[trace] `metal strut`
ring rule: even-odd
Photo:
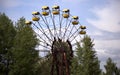
[[[50,29],[49,25],[47,21],[45,22],[44,18],[42,17],[41,13],[40,16],[44,22],[48,29],[52,39],[52,36],[55,36],[52,33]],[[46,20],[46,17],[45,17]],[[46,23],[47,22],[47,23]]]

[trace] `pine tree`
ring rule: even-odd
[[[34,33],[31,27],[26,25],[25,24],[25,20],[24,18],[20,18],[20,21],[19,19],[16,25],[16,29],[17,33],[14,40],[14,50],[12,51],[13,55],[14,61],[13,65],[11,65],[12,68],[10,72],[10,75],[35,75],[35,66],[38,61],[38,52],[35,48],[37,47],[38,43],[38,41],[35,34]]]
[[[13,48],[13,40],[16,33],[15,29],[13,25],[13,22],[3,13],[4,14],[0,13],[0,75],[8,75],[8,73],[10,69],[10,65],[12,62],[12,57],[11,59],[12,55],[11,52]]]
[[[106,64],[107,65],[104,65],[106,72],[105,71],[104,75],[120,75],[120,69],[118,69],[116,65],[112,60],[111,58],[108,58]]]
[[[75,55],[72,60],[71,71],[71,75],[80,75],[78,66],[79,66],[77,57]]]
[[[79,66],[75,68],[77,69],[74,70],[76,70],[74,74],[73,72],[73,75],[100,75],[101,73],[100,67],[100,63],[97,56],[96,57],[96,52],[93,47],[94,46],[93,42],[90,37],[86,35],[87,36],[83,36],[85,37],[81,40],[80,44],[78,41],[77,46],[76,51],[77,49],[76,57],[75,58],[77,59],[76,62],[77,60],[76,64],[72,65],[74,66],[78,65]]]

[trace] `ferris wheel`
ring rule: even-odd
[[[38,11],[32,12],[32,21],[25,21],[26,25],[31,25],[31,26],[36,34],[38,38],[40,41],[39,45],[40,51],[46,52],[50,52],[52,56],[51,73],[49,74],[53,75],[57,74],[58,75],[70,75],[70,69],[69,65],[71,64],[70,60],[72,59],[73,55],[73,49],[75,45],[75,43],[82,37],[80,36],[86,34],[86,30],[85,32],[86,26],[81,25],[79,21],[79,17],[77,16],[72,16],[69,9],[66,9],[60,10],[60,7],[56,5],[51,8],[51,9],[47,6],[43,6],[41,11],[39,13]]]

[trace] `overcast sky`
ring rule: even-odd
[[[54,5],[58,5],[62,8],[61,9],[67,8],[70,9],[70,13],[73,15],[78,15],[80,19],[80,23],[87,26],[87,34],[91,36],[92,39],[94,39],[95,47],[96,50],[99,58],[101,61],[102,68],[105,63],[107,58],[110,57],[116,62],[118,67],[120,67],[120,0],[0,0],[0,12],[5,12],[14,22],[18,20],[19,18],[23,16],[27,19],[30,20],[32,16],[31,17],[31,12],[34,11],[40,11],[42,6],[46,5],[50,7],[51,7]]]

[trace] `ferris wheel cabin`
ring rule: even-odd
[[[25,21],[26,26],[27,25],[31,25],[33,23],[30,21]]]
[[[86,34],[86,30],[85,32],[86,26],[80,26],[81,31],[78,33],[82,34]]]
[[[39,21],[41,19],[37,16],[41,13],[37,12],[32,12],[33,17],[32,20],[35,21]]]
[[[48,16],[49,14],[49,7],[47,6],[43,6],[42,9],[42,15],[44,16]]]
[[[72,24],[74,25],[78,25],[79,23],[78,19],[80,18],[77,16],[73,16]]]
[[[54,6],[53,5],[52,10],[53,15],[58,15],[60,10],[59,6]]]
[[[69,11],[70,13],[69,9],[65,9],[61,12],[63,12],[62,16],[65,18],[69,18]]]

